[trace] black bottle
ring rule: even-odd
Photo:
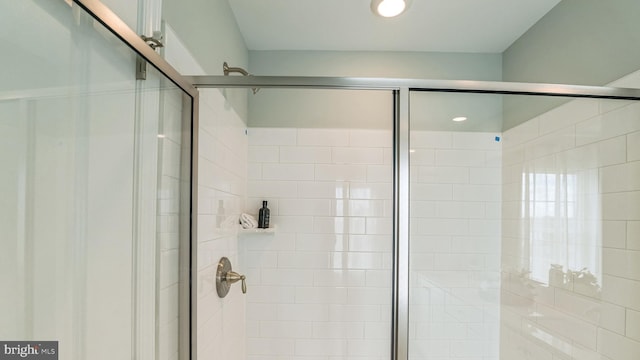
[[[258,224],[258,228],[262,228],[264,229],[269,228],[270,215],[270,211],[267,206],[267,201],[263,201],[263,205],[261,209],[259,211]]]

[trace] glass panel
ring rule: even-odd
[[[571,99],[545,113],[503,132],[477,129],[498,129],[509,120],[501,108],[507,97],[500,95],[415,93],[411,94],[411,186],[410,359],[451,359],[465,357],[488,359],[600,359],[625,360],[640,356],[639,338],[633,330],[640,326],[637,298],[640,280],[636,225],[640,219],[640,178],[637,139],[640,134],[640,103],[613,100]],[[554,102],[554,98],[536,97],[537,102]],[[467,116],[467,121],[452,122],[458,116]]]
[[[390,92],[377,92],[261,89],[252,99],[255,113],[248,128],[248,196],[244,211],[256,217],[263,200],[268,201],[274,234],[239,233],[240,268],[247,272],[248,291],[246,295],[247,358],[310,359],[335,359],[360,358],[386,360],[390,353],[392,230],[392,138],[393,99]],[[360,105],[372,102],[386,104],[385,111],[376,114],[366,113]],[[311,112],[302,104],[311,104],[319,111]],[[201,331],[199,337],[209,336]]]
[[[175,218],[188,212],[188,163],[189,144],[183,117],[184,95],[150,67],[148,82],[136,82],[134,74],[136,55],[78,7],[65,2],[21,1],[1,3],[0,22],[17,31],[0,34],[0,45],[7,50],[2,57],[3,79],[0,85],[0,167],[0,197],[3,201],[0,219],[0,281],[3,285],[3,294],[0,298],[0,340],[59,341],[59,357],[67,359],[135,359],[177,358],[177,341],[179,265],[178,244],[189,239],[178,234],[186,229]]]
[[[139,22],[144,22],[143,17],[149,17],[148,13],[141,14],[140,11],[147,11],[154,6],[154,4],[159,0],[104,0],[103,3],[121,19],[125,22],[129,28],[136,30],[141,29]],[[149,31],[149,36],[152,34]],[[147,34],[147,31],[143,32]],[[70,1],[72,0],[65,0]]]
[[[147,312],[148,317],[138,317],[137,329],[146,327],[155,344],[156,359],[184,359],[188,357],[189,335],[184,326],[190,323],[186,309],[190,308],[189,293],[190,256],[191,156],[190,125],[191,121],[191,99],[154,68],[148,66],[143,92],[142,101],[146,106],[142,119],[149,127],[140,131],[146,148],[142,151],[139,175],[141,180],[138,187],[140,203],[156,209],[157,218],[152,218],[152,214],[140,214],[148,224],[150,233],[137,239],[140,248],[139,261],[148,264],[148,270],[138,264],[137,279],[146,282],[155,289],[155,294],[144,301],[136,301],[138,312]],[[143,174],[145,167],[149,170],[148,177]],[[137,336],[142,341],[143,334]]]

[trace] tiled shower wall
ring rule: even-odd
[[[234,285],[225,298],[219,298],[216,291],[215,278],[218,261],[224,256],[231,260],[233,270],[242,273],[243,269],[239,265],[237,241],[238,220],[246,194],[247,154],[247,140],[244,123],[227,103],[222,93],[218,90],[200,89],[199,178],[198,216],[197,283],[197,325],[198,329],[197,350],[199,359],[245,359],[245,298],[241,293],[239,285]]]
[[[266,128],[249,128],[249,172],[247,212],[256,214],[262,200],[267,200],[271,211],[271,224],[276,227],[275,233],[242,235],[239,239],[242,256],[242,268],[247,274],[247,360],[323,359],[389,359],[390,330],[392,217],[392,132],[383,130]]]
[[[637,360],[640,354],[640,145],[640,104],[620,101],[594,100],[574,100],[504,133],[504,163],[502,269],[502,313],[500,352],[502,359],[558,360],[562,359]]]
[[[197,359],[245,359],[245,297],[241,294],[239,285],[234,285],[228,295],[222,299],[218,297],[215,285],[215,277],[218,263],[221,257],[229,258],[235,271],[242,273],[243,269],[239,265],[237,236],[239,215],[243,209],[246,196],[247,170],[247,150],[248,144],[244,122],[225,97],[228,91],[215,89],[200,89],[198,179],[197,274],[196,279],[197,295],[195,311],[197,312]],[[164,51],[165,58],[183,74],[206,74],[202,68],[168,23],[164,23],[168,45]]]
[[[498,359],[500,277],[499,272],[501,230],[501,149],[500,134],[491,133],[412,131],[410,139],[411,171],[410,308],[409,359],[453,359]]]

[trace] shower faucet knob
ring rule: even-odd
[[[216,289],[219,297],[224,298],[228,293],[230,289],[232,284],[241,281],[242,290],[243,294],[246,294],[246,276],[233,271],[231,264],[228,258],[222,257],[218,263],[218,267],[216,273]]]
[[[230,271],[226,273],[225,279],[230,285],[238,281],[241,281],[242,292],[246,295],[246,279],[245,275],[242,275],[237,273],[233,271]]]

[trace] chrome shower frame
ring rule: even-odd
[[[390,358],[394,360],[408,360],[409,300],[409,132],[410,91],[416,91],[501,94],[606,99],[640,100],[640,90],[606,87],[532,83],[521,83],[482,81],[402,79],[396,78],[303,77],[240,76],[202,76],[192,77],[182,76],[109,9],[98,0],[73,0],[148,62],[183,90],[191,100],[191,200],[189,253],[191,258],[185,260],[190,264],[189,289],[182,289],[181,296],[189,296],[190,308],[180,315],[183,320],[180,326],[180,334],[188,334],[188,346],[180,355],[180,359],[195,359],[197,346],[196,326],[197,312],[196,303],[197,291],[193,273],[196,268],[197,223],[198,135],[198,88],[274,88],[380,90],[387,90],[393,92],[394,106],[393,116],[394,126],[394,198],[393,231],[392,340]]]

